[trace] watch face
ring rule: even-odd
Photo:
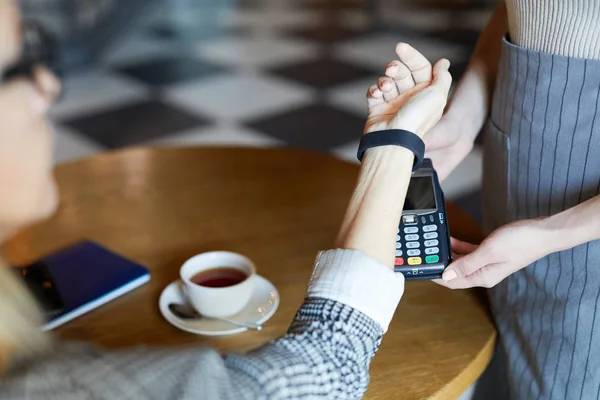
[[[403,209],[403,212],[416,212],[436,209],[436,204],[433,180],[432,177],[425,176],[423,177],[415,177],[411,178],[406,198]]]

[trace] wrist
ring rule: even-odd
[[[574,247],[576,244],[571,245],[570,240],[573,236],[573,232],[568,232],[569,230],[566,226],[559,221],[561,218],[559,214],[553,216],[540,218],[535,221],[535,226],[540,239],[539,244],[542,248],[544,254],[546,255]]]
[[[368,149],[365,153],[362,163],[363,166],[377,166],[377,172],[384,172],[390,170],[395,170],[407,168],[411,168],[406,172],[411,172],[414,159],[414,155],[412,151],[404,147],[393,145],[388,146],[381,146]]]
[[[394,245],[396,232],[401,216],[403,203],[409,183],[414,159],[414,154],[408,149],[397,146],[382,146],[369,149],[365,152],[359,173],[358,181],[346,212],[337,240],[337,247],[341,248],[358,250],[392,268],[394,264]]]

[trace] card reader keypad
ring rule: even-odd
[[[419,217],[407,215],[403,217],[402,225],[398,228],[396,239],[396,266],[400,266],[407,265],[417,267],[411,271],[416,274],[423,273],[418,267],[425,266],[438,263],[440,260],[439,235],[438,231],[443,224],[438,218],[431,215]]]

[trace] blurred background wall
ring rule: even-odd
[[[498,2],[493,0],[21,0],[24,17],[41,21],[59,43],[59,68],[65,84],[65,95],[52,114],[56,127],[56,162],[64,162],[104,151],[139,145],[165,146],[184,145],[286,146],[326,152],[353,163],[365,115],[365,91],[383,71],[385,64],[394,58],[394,45],[401,40],[410,43],[433,61],[441,57],[450,58],[455,82],[461,77],[479,33]],[[444,184],[446,194],[476,218],[480,217],[479,192],[481,173],[481,151],[479,146]]]

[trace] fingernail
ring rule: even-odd
[[[445,281],[449,281],[456,278],[457,277],[457,273],[454,270],[450,269],[451,270],[447,270],[443,273],[442,278]]]
[[[447,70],[450,66],[451,65],[450,61],[446,59],[446,68]]]

